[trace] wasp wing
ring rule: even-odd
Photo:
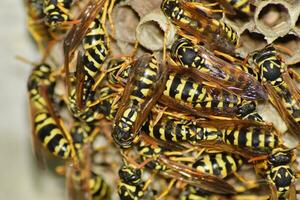
[[[236,192],[233,186],[232,186],[222,179],[210,174],[200,172],[195,169],[192,168],[182,164],[172,161],[166,158],[165,156],[161,155],[158,160],[170,168],[170,172],[166,172],[162,174],[176,179],[201,188],[207,191],[216,193],[221,194],[235,194]]]

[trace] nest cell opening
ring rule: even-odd
[[[282,29],[289,29],[290,27],[290,17],[288,9],[282,4],[267,4],[266,6],[261,9],[259,14],[258,16],[257,25],[259,25],[263,27],[261,28],[268,29],[272,29],[273,31],[279,28]]]
[[[147,21],[141,24],[139,28],[140,32],[139,33],[140,42],[141,42],[143,46],[152,50],[158,50],[162,48],[164,40],[164,32],[161,28],[158,22],[151,20],[149,21]]]
[[[264,35],[255,32],[251,32],[247,29],[240,35],[241,47],[245,52],[249,53],[255,50],[260,49],[267,45],[267,41],[264,39]]]
[[[288,34],[288,35],[279,38],[274,41],[274,45],[275,44],[279,46],[279,52],[284,58],[288,64],[293,64],[300,61],[300,39],[298,36],[292,34]],[[293,55],[290,55],[291,54]]]

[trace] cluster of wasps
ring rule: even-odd
[[[245,59],[237,58],[234,52],[238,45],[238,34],[217,16],[223,13],[234,15],[251,15],[251,2],[247,0],[219,0],[209,3],[203,1],[171,0],[162,0],[161,9],[164,14],[177,28],[177,38],[168,52],[165,47],[163,52],[135,56],[135,50],[131,55],[113,56],[111,46],[111,39],[105,22],[109,21],[110,29],[114,28],[110,14],[117,1],[111,0],[89,0],[81,10],[81,14],[75,20],[70,17],[71,6],[82,7],[80,1],[64,0],[26,0],[29,31],[43,54],[43,61],[34,67],[28,79],[28,90],[33,130],[31,135],[36,156],[42,166],[48,153],[64,161],[65,166],[57,168],[57,172],[66,176],[69,199],[113,199],[114,185],[108,185],[108,180],[102,177],[108,171],[118,170],[118,178],[112,175],[109,179],[117,184],[116,190],[121,200],[158,199],[174,199],[191,200],[214,199],[297,199],[296,181],[298,174],[295,167],[296,147],[290,148],[285,146],[282,135],[272,124],[265,122],[257,111],[257,104],[270,101],[278,111],[288,126],[290,133],[299,138],[300,122],[300,93],[295,83],[300,79],[296,72],[288,69],[272,44],[253,52]],[[52,43],[63,39],[64,62],[55,67],[47,64],[47,57],[51,52]],[[97,163],[92,156],[96,153],[111,157],[110,161]],[[98,137],[103,137],[107,144],[106,148],[94,148]],[[242,167],[254,172],[256,177],[251,181],[245,177]],[[107,165],[100,173],[95,170],[96,165]],[[62,84],[65,92],[57,92]],[[107,149],[116,151],[108,155]]]

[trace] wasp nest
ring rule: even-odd
[[[269,0],[265,1],[257,1],[252,5],[251,5],[254,12],[253,16],[243,17],[237,19],[226,15],[223,20],[230,24],[238,33],[240,37],[240,46],[237,52],[243,57],[247,56],[249,52],[261,48],[267,44],[272,43],[278,44],[283,49],[282,54],[287,64],[294,64],[300,61],[299,43],[300,31],[300,0]]]

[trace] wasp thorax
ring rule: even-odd
[[[130,148],[132,144],[133,140],[133,134],[132,136],[130,129],[129,131],[125,131],[124,128],[118,127],[120,126],[115,126],[112,133],[113,138],[116,143],[123,148]]]
[[[292,159],[292,156],[290,151],[286,152],[282,150],[283,151],[279,151],[272,154],[269,158],[269,162],[270,162],[274,165],[276,166],[281,165],[285,165],[290,163]]]

